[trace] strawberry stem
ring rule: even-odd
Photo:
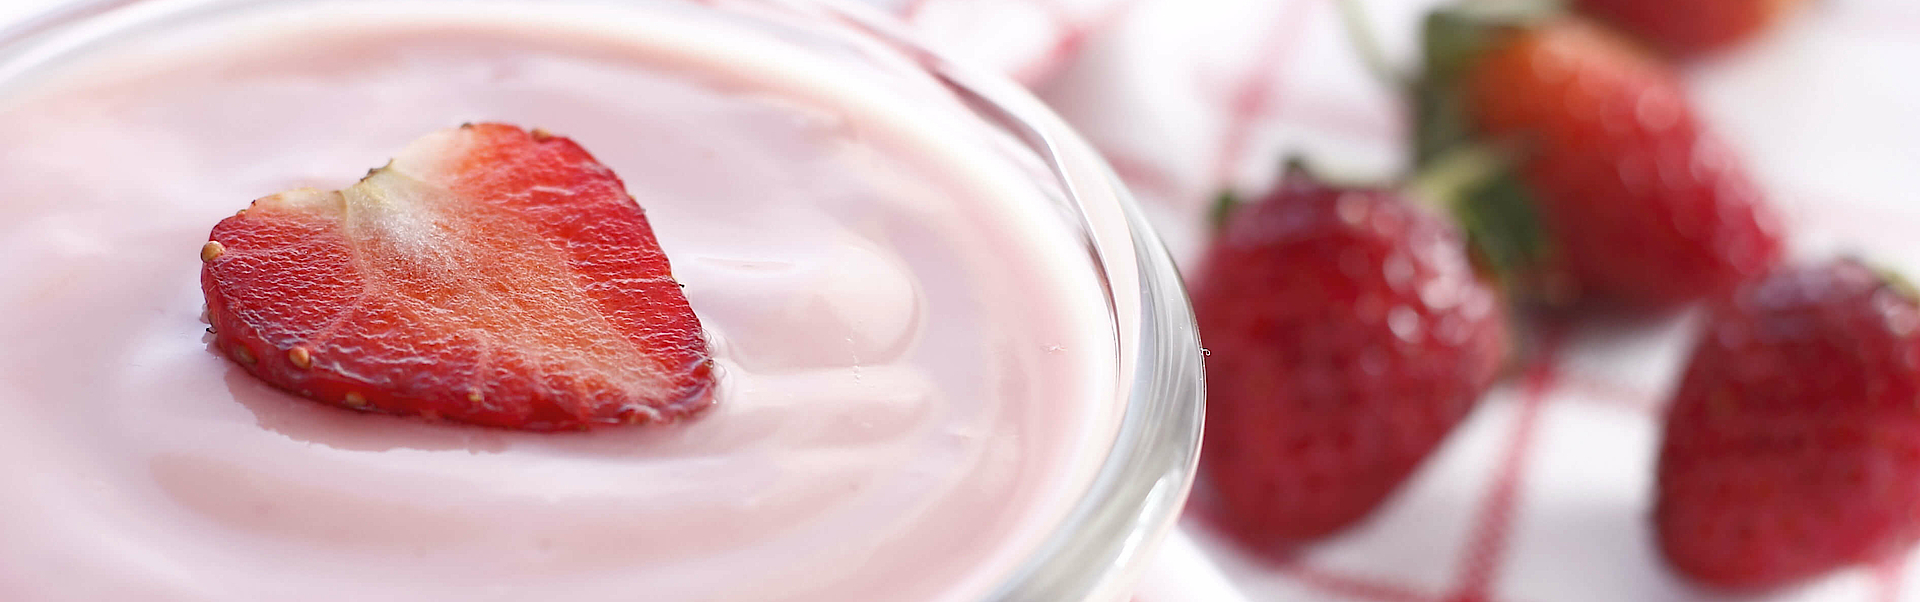
[[[1405,88],[1409,79],[1391,64],[1382,47],[1366,12],[1363,0],[1339,0],[1335,3],[1339,10],[1343,27],[1351,45],[1373,77],[1382,84],[1393,90],[1399,90]]]
[[[1407,192],[1418,201],[1451,216],[1457,211],[1464,196],[1462,192],[1484,183],[1507,167],[1507,157],[1483,145],[1469,144],[1458,144],[1434,157],[1406,184]]]
[[[1485,266],[1504,280],[1523,275],[1547,252],[1547,245],[1525,185],[1514,170],[1513,158],[1503,148],[1471,143],[1458,143],[1435,152],[1405,186],[1406,193],[1415,202],[1448,215],[1458,223]]]
[[[1862,261],[1861,263],[1867,266],[1881,278],[1884,284],[1890,288],[1897,294],[1910,301],[1920,302],[1920,289],[1916,289],[1915,285],[1898,271],[1883,265]]]
[[[1223,229],[1233,213],[1242,202],[1232,190],[1224,190],[1217,194],[1209,212],[1209,224],[1216,232]]]

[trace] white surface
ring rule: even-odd
[[[0,2],[0,24],[10,25],[25,18],[30,15],[64,3],[62,0],[5,0]]]

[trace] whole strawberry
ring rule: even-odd
[[[1916,511],[1920,511],[1920,309],[1912,290],[1852,260],[1776,274],[1714,307],[1668,414],[1660,458],[1655,516],[1660,547],[1674,568],[1706,584],[1735,588],[1758,588],[1779,585],[1847,564],[1868,561],[1910,544],[1917,533]]]
[[[1805,0],[1575,0],[1576,10],[1618,26],[1666,53],[1678,57],[1690,57],[1723,50],[1751,37],[1804,4]]]
[[[1230,214],[1195,283],[1194,296],[1201,335],[1209,349],[1206,441],[1200,468],[1213,493],[1218,523],[1240,541],[1261,549],[1328,534],[1360,520],[1387,497],[1469,411],[1500,370],[1508,342],[1502,303],[1469,263],[1462,241],[1451,225],[1385,189],[1331,189],[1296,169],[1269,196]]]
[[[1627,42],[1587,22],[1557,15],[1477,15],[1464,8],[1432,14],[1427,26],[1428,70],[1418,90],[1420,117],[1419,160],[1429,168],[1462,149],[1490,150],[1511,162],[1459,205],[1464,221],[1484,256],[1524,295],[1553,304],[1593,301],[1656,307],[1723,294],[1766,271],[1777,261],[1782,248],[1773,217],[1736,156],[1714,137],[1692,109],[1676,74]]]

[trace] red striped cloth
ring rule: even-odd
[[[1609,602],[1708,599],[1668,572],[1655,552],[1648,523],[1659,408],[1683,361],[1690,317],[1552,326],[1527,371],[1499,387],[1399,495],[1364,525],[1278,564],[1242,556],[1198,525],[1186,524],[1165,547],[1140,587],[1140,602],[1283,600]],[[1286,154],[1301,153],[1326,168],[1350,174],[1389,175],[1401,169],[1406,125],[1392,92],[1369,78],[1343,35],[1332,0],[920,0],[904,7],[905,17],[938,46],[1003,69],[1031,86],[1102,150],[1154,216],[1178,256],[1192,258],[1207,200],[1222,187],[1257,189],[1272,177]],[[1794,252],[1803,258],[1853,251],[1920,273],[1920,81],[1910,75],[1920,59],[1920,5],[1907,0],[1831,0],[1746,48],[1689,69],[1690,85],[1702,110],[1741,151],[1794,230]],[[1849,570],[1761,600],[1920,600],[1900,583],[1920,566],[1902,557],[1883,566]],[[1366,0],[1386,52],[1404,65],[1415,59],[1415,27],[1432,0]]]

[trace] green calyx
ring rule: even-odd
[[[1233,190],[1223,190],[1217,194],[1209,210],[1208,223],[1215,232],[1223,230],[1234,211],[1243,202]]]
[[[1289,155],[1271,186],[1276,189],[1296,180],[1312,182],[1336,188],[1364,188],[1375,189],[1387,187],[1390,183],[1370,177],[1351,174],[1342,174],[1314,166],[1301,155]],[[1241,205],[1251,200],[1229,189],[1218,192],[1209,208],[1208,223],[1216,232],[1225,228]]]
[[[1423,24],[1423,46],[1426,75],[1450,81],[1457,79],[1471,67],[1477,55],[1504,30],[1529,27],[1552,19],[1565,12],[1561,2],[1550,0],[1480,0],[1460,2],[1431,12]]]
[[[1551,247],[1542,228],[1530,194],[1516,170],[1516,163],[1510,155],[1484,146],[1464,143],[1455,146],[1429,161],[1410,184],[1412,195],[1452,218],[1459,224],[1481,263],[1504,281],[1523,279],[1547,259]]]
[[[1546,261],[1552,250],[1530,193],[1519,174],[1520,159],[1516,147],[1482,139],[1469,116],[1464,84],[1481,55],[1511,31],[1549,19],[1560,12],[1559,3],[1548,0],[1484,0],[1458,3],[1430,13],[1423,25],[1424,64],[1409,92],[1413,104],[1415,128],[1413,194],[1455,219],[1466,235],[1478,260],[1511,290],[1523,292],[1532,287],[1526,284]]]
[[[1472,128],[1467,116],[1461,81],[1467,77],[1482,54],[1508,32],[1550,19],[1562,10],[1554,0],[1481,0],[1460,3],[1431,12],[1423,23],[1422,36],[1423,63],[1421,73],[1412,85],[1411,95],[1416,113],[1415,159],[1420,165],[1455,146],[1472,140]]]
[[[1209,209],[1208,222],[1215,233],[1223,230],[1232,218],[1233,214],[1246,200],[1230,188],[1217,193]],[[1281,186],[1293,178],[1314,178],[1313,170],[1309,168],[1305,159],[1299,156],[1289,156],[1286,161],[1274,186]]]
[[[1886,287],[1910,302],[1920,303],[1920,289],[1916,289],[1913,283],[1899,272],[1887,266],[1861,261],[1866,266],[1877,274]]]

